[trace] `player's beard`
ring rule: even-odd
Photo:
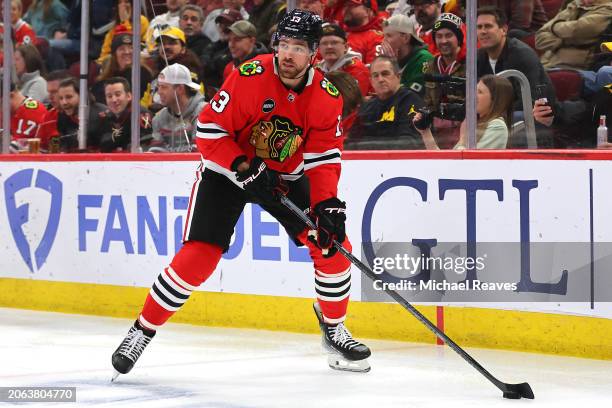
[[[304,76],[305,73],[309,65],[308,63],[302,67],[298,67],[294,61],[289,61],[285,60],[282,62],[279,61],[279,73],[281,77],[288,79],[296,79],[300,77]],[[287,66],[283,66],[283,62],[291,64],[288,68]]]

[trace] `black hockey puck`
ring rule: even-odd
[[[509,399],[521,399],[521,394],[518,392],[513,391],[509,391],[507,392],[503,392],[503,397]]]

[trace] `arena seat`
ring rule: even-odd
[[[583,79],[579,72],[577,70],[569,69],[554,69],[546,71],[552,82],[558,100],[562,101],[579,99],[582,97],[584,84]]]

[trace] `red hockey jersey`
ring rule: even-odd
[[[35,31],[33,29],[28,23],[21,19],[20,18],[14,26],[16,45],[27,44],[35,45],[36,37]]]
[[[57,128],[58,115],[59,113],[57,109],[51,107],[45,115],[39,129],[38,136],[41,140],[41,147],[46,150],[51,139],[59,136],[59,132]]]
[[[47,112],[47,110],[43,104],[31,98],[26,98],[18,108],[12,113],[11,122],[11,132],[12,140],[32,138],[39,137],[39,128],[42,123],[44,123],[44,118]]]
[[[237,157],[245,155],[250,158],[257,156],[262,157],[270,168],[281,173],[285,180],[295,180],[305,173],[310,179],[312,205],[337,195],[337,185],[340,174],[341,153],[343,145],[343,134],[341,126],[342,99],[338,90],[317,69],[309,69],[303,90],[291,90],[284,86],[277,73],[274,56],[268,53],[246,62],[233,71],[210,103],[204,107],[198,118],[196,137],[197,146],[203,157],[205,167],[222,174],[235,182],[235,175],[230,169],[232,163]]]

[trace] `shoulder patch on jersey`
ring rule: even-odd
[[[295,124],[289,119],[281,116],[273,115],[269,121],[262,120],[255,124],[251,130],[251,135],[249,141],[255,148],[257,156],[264,159],[270,159],[274,161],[281,162],[292,156],[303,142],[303,129]]]
[[[261,75],[266,70],[261,65],[261,61],[257,60],[252,60],[254,61],[249,61],[244,63],[240,65],[238,69],[241,76],[248,76],[246,77],[257,75]]]
[[[338,97],[340,93],[339,91],[328,79],[324,78],[320,83],[321,87],[330,95],[337,98]]]
[[[30,109],[37,109],[39,105],[39,102],[35,100],[31,99],[27,99],[24,103],[25,108]]]

